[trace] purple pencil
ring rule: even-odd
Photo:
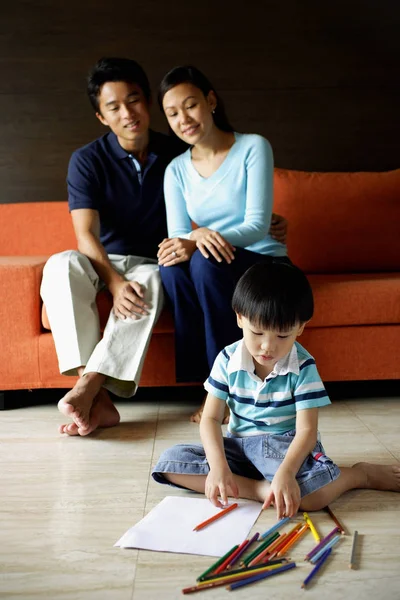
[[[243,554],[246,550],[247,551],[251,544],[257,540],[259,536],[258,532],[253,535],[253,536],[248,542],[242,549],[225,568],[230,569],[237,561]]]
[[[326,545],[327,541],[328,543],[332,537],[339,531],[340,533],[340,531],[339,527],[335,527],[326,537],[324,537],[318,545],[314,547],[314,549],[307,554],[304,560],[308,561],[309,560]]]

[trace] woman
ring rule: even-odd
[[[269,233],[272,213],[273,193],[273,155],[269,141],[258,135],[236,133],[227,118],[221,101],[208,79],[195,67],[176,67],[166,75],[160,85],[159,102],[173,132],[191,147],[170,163],[165,174],[164,187],[169,237],[160,244],[158,256],[162,281],[174,309],[176,340],[176,365],[178,381],[203,381],[221,349],[240,338],[235,316],[231,308],[231,299],[236,283],[244,272],[253,264],[265,260],[288,261],[285,244],[274,239]],[[191,419],[200,420],[197,412]],[[199,227],[193,229],[193,222]]]

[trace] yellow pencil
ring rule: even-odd
[[[306,522],[308,524],[314,538],[317,542],[320,542],[321,538],[316,529],[307,512],[304,512],[303,515]]]

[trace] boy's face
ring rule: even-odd
[[[101,123],[109,127],[117,137],[121,146],[128,151],[133,150],[142,141],[147,142],[148,133],[150,122],[149,104],[146,99],[141,88],[137,84],[121,81],[116,82],[106,82],[102,87],[98,98],[99,102],[99,112],[95,114]]]
[[[253,324],[247,319],[241,315],[237,314],[237,321],[238,325],[243,331],[243,336],[246,347],[253,358],[256,374],[263,379],[271,373],[276,363],[287,355],[290,351],[296,339],[304,330],[305,323],[299,324],[287,331],[280,331],[266,330],[258,326]]]

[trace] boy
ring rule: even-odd
[[[243,339],[228,346],[218,356],[205,386],[208,394],[200,426],[201,439],[205,447],[178,445],[163,453],[153,472],[154,479],[161,483],[169,483],[205,494],[216,507],[225,505],[229,496],[249,498],[263,503],[263,508],[275,504],[278,519],[296,514],[299,509],[310,511],[322,509],[349,489],[364,488],[400,491],[400,465],[386,466],[358,463],[352,467],[339,468],[326,456],[318,435],[318,408],[330,404],[313,358],[296,340],[313,314],[313,296],[308,280],[297,267],[264,261],[251,267],[238,282],[232,302],[239,326],[243,331]],[[221,428],[226,402],[231,412],[227,437],[223,438]]]

